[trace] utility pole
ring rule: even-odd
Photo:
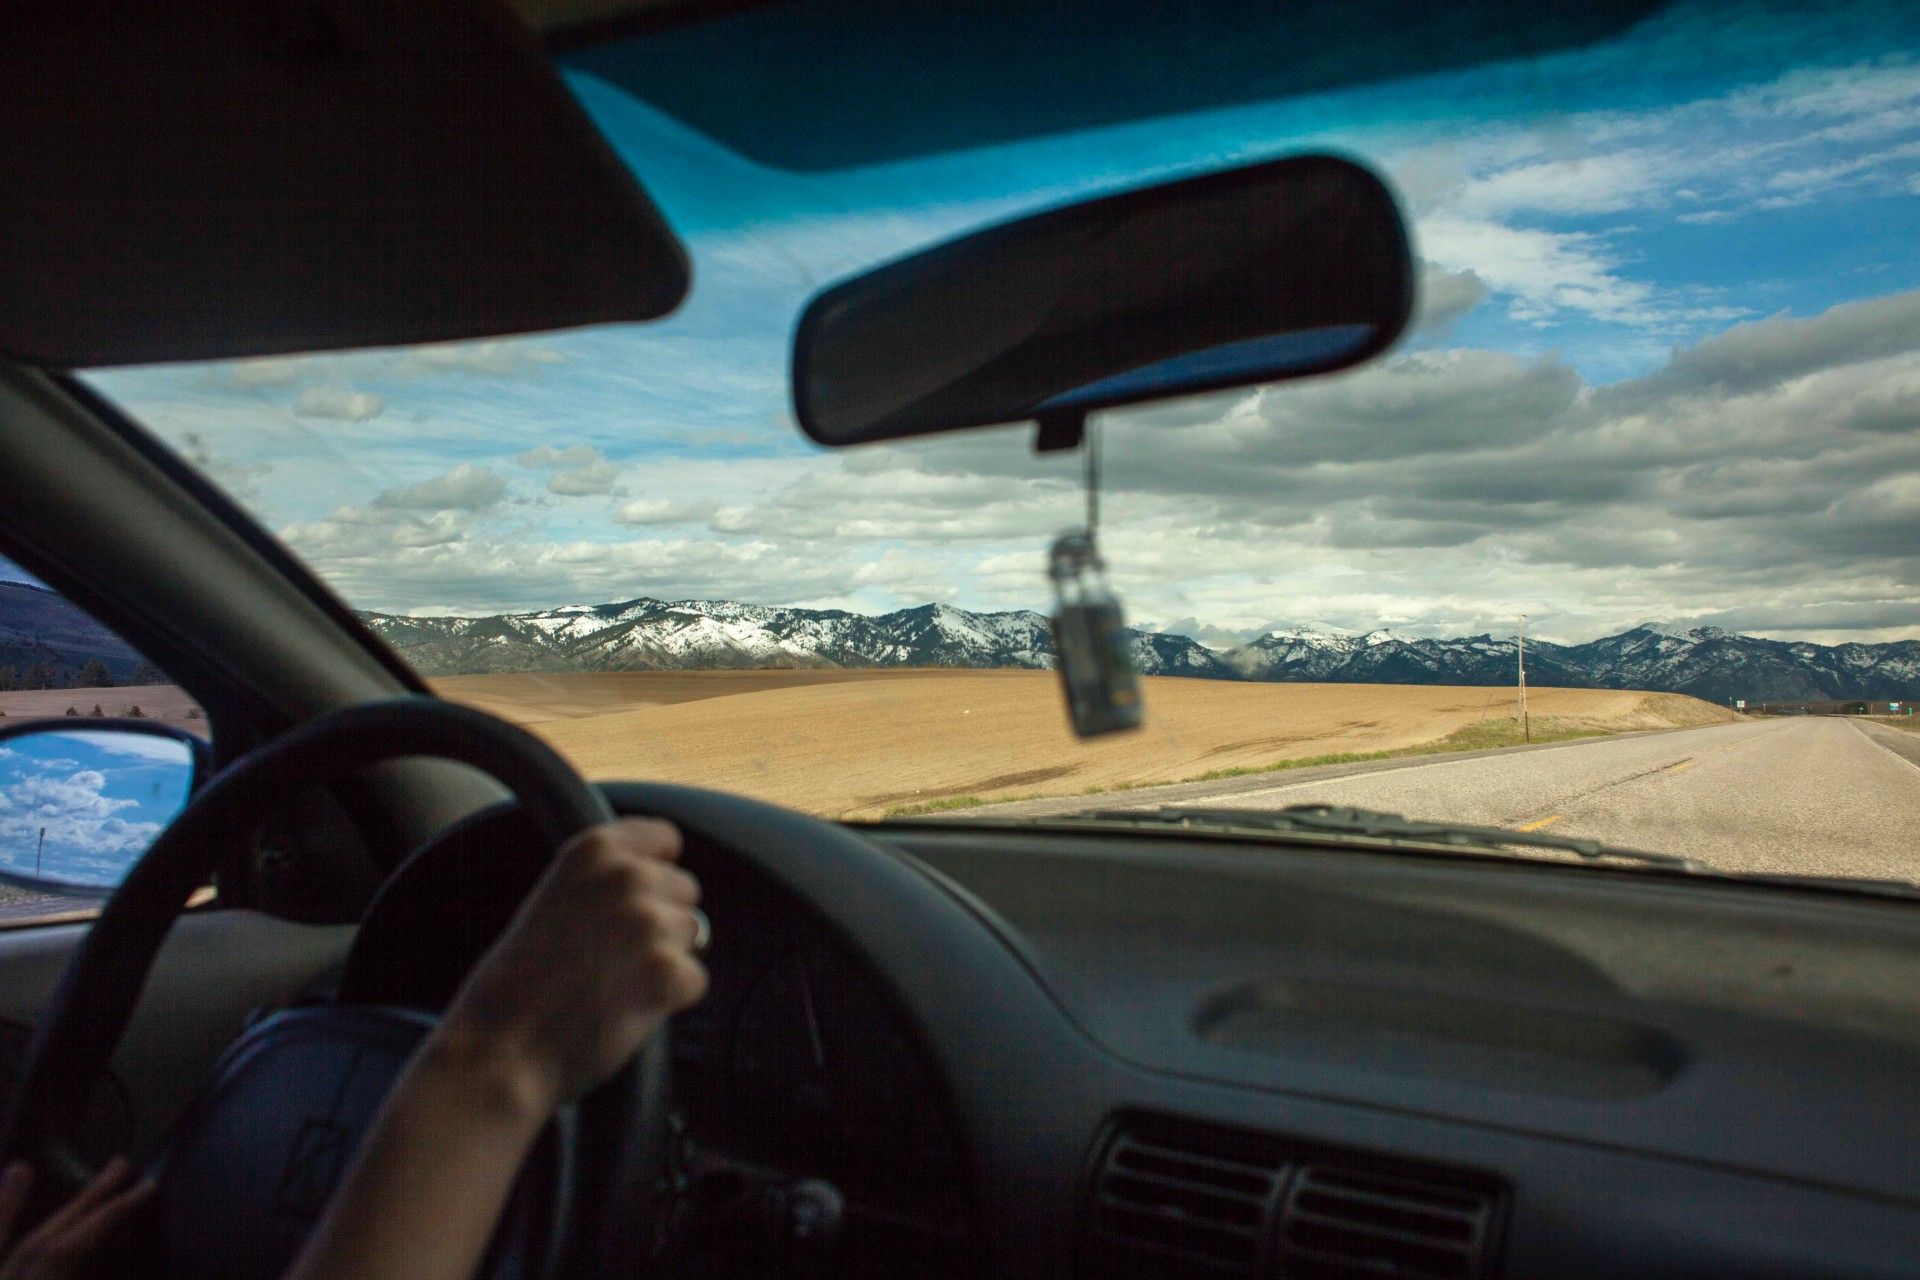
[[[1521,613],[1518,617],[1519,625],[1517,647],[1518,679],[1518,710],[1523,729],[1523,741],[1530,743],[1530,722],[1526,702],[1526,679],[1524,661],[1524,626],[1527,616]]]
[[[36,848],[35,877],[39,879],[41,872],[41,857],[44,846],[45,827],[41,827],[39,831],[38,842]]]

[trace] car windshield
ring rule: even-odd
[[[1246,809],[1319,802],[1600,839],[1737,869],[1914,880],[1909,827],[1920,806],[1920,557],[1920,199],[1920,31],[1904,3],[1802,7],[1679,3],[1597,41],[1518,58],[1038,132],[1013,126],[928,153],[898,146],[786,164],[624,88],[613,55],[588,50],[562,61],[569,85],[690,248],[693,292],[668,320],[442,346],[91,371],[83,379],[235,496],[442,692],[529,725],[593,777],[691,781],[850,820],[952,813],[1021,817],[1168,804]],[[1101,544],[1145,680],[1146,726],[1089,742],[1073,738],[1052,673],[1046,546],[1083,519],[1081,463],[1072,453],[1036,454],[1031,424],[827,452],[793,424],[787,367],[796,318],[811,295],[864,269],[1010,216],[1178,175],[1330,149],[1383,175],[1408,218],[1420,267],[1416,319],[1387,356],[1343,374],[1104,413]],[[876,43],[866,75],[897,76]]]

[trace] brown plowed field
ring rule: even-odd
[[[672,704],[761,691],[875,679],[965,677],[979,674],[971,671],[867,671],[836,669],[753,670],[477,675],[430,678],[429,684],[444,697],[471,705],[520,724],[595,716],[617,711]]]
[[[0,692],[0,724],[23,718],[64,717],[67,710],[74,707],[84,719],[97,704],[105,716],[124,716],[131,708],[138,707],[144,717],[186,728],[204,736],[207,730],[206,719],[187,714],[199,708],[185,691],[174,685],[146,685],[103,688],[74,688],[50,690]]]
[[[1512,691],[1450,686],[1237,683],[1175,678],[1147,679],[1148,723],[1144,730],[1083,744],[1067,728],[1056,676],[1032,671],[763,671],[462,676],[431,681],[439,693],[531,726],[592,778],[662,780],[715,787],[830,816],[876,816],[889,808],[960,796],[992,798],[1079,794],[1090,788],[1186,779],[1211,771],[1338,753],[1399,750],[1436,742],[1481,720],[1512,716]],[[1615,731],[1703,724],[1733,719],[1727,709],[1676,694],[1537,688],[1528,694],[1531,715],[1558,728]]]

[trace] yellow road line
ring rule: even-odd
[[[1693,766],[1696,762],[1692,760],[1688,760],[1671,767],[1668,772],[1677,772]]]
[[[1519,826],[1516,830],[1524,832],[1533,831],[1545,827],[1561,820],[1563,815],[1556,814],[1535,822]]]

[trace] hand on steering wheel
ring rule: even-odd
[[[471,974],[428,1044],[430,1049],[502,1075],[514,1088],[531,1091],[519,1100],[545,1114],[601,1083],[630,1059],[668,1017],[702,998],[708,977],[694,953],[706,932],[697,908],[701,889],[693,877],[674,864],[682,848],[679,830],[664,821],[633,819],[591,828],[564,844],[509,926]]]
[[[670,1015],[704,995],[708,977],[692,951],[700,937],[697,881],[673,864],[681,849],[679,831],[663,821],[639,820],[596,825],[563,843],[509,925],[479,963],[395,1086],[335,1200],[292,1272],[292,1280],[471,1276],[523,1157],[554,1110],[615,1076]]]
[[[123,1157],[110,1161],[90,1185],[16,1242],[13,1237],[28,1204],[34,1176],[32,1167],[24,1161],[12,1163],[0,1177],[0,1280],[65,1280],[87,1268],[101,1248],[156,1190],[151,1181],[131,1182],[134,1165]]]

